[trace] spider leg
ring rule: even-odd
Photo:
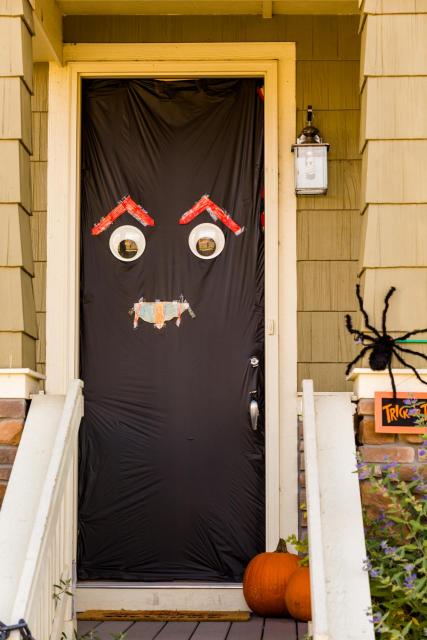
[[[345,373],[347,375],[349,374],[352,367],[355,364],[362,358],[368,350],[373,348],[375,346],[373,345],[369,345],[364,347],[361,351],[347,366]]]
[[[351,318],[350,314],[346,314],[345,317],[346,323],[346,327],[349,332],[350,333],[356,335],[363,340],[368,340],[372,342],[375,342],[375,338],[374,338],[368,334],[365,334],[364,332],[354,329],[352,322],[352,318]]]
[[[423,329],[421,329],[412,331],[407,333],[403,335],[398,337],[397,339],[401,340],[405,340],[412,336],[422,333],[427,333],[427,328]]]
[[[416,369],[411,365],[404,360],[398,353],[394,352],[394,354],[398,361],[406,367],[410,368],[415,374],[418,380],[424,384],[427,384],[427,381],[423,380]]]
[[[370,324],[368,315],[363,305],[363,300],[360,293],[360,286],[358,283],[356,286],[356,294],[359,304],[359,308],[364,317],[365,323],[366,328],[370,329],[377,337],[381,337],[381,335],[375,327],[374,327]]]
[[[421,357],[425,359],[427,359],[427,355],[424,354],[413,350],[402,347],[398,344],[394,344],[394,348],[404,352],[407,353]]]
[[[394,378],[391,365],[391,361],[390,361],[387,366],[389,374],[391,381],[393,393],[393,399],[396,399],[396,387]]]
[[[386,317],[388,312],[389,306],[389,302],[391,297],[396,290],[396,288],[392,286],[389,290],[385,298],[384,303],[384,308],[382,316],[382,325],[383,333],[385,336],[387,332],[386,329]]]

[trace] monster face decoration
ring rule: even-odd
[[[146,301],[142,296],[130,309],[129,314],[134,316],[133,328],[137,329],[139,319],[152,324],[158,329],[162,329],[169,320],[176,318],[176,327],[180,326],[182,314],[187,310],[191,318],[196,317],[187,300],[181,295],[180,300],[166,301]],[[215,225],[207,223],[202,223],[193,228],[189,237],[189,245],[193,254],[199,258],[206,260],[210,260],[217,257],[223,250],[225,243],[224,233]],[[139,258],[144,251],[146,242],[142,232],[135,228],[125,225],[114,231],[110,238],[110,250],[116,258],[124,262],[130,262]],[[98,236],[111,226],[119,217],[128,212],[144,226],[155,226],[154,220],[144,208],[127,195],[123,197],[113,209],[96,224],[92,228],[91,232],[92,236]],[[215,203],[206,193],[188,210],[179,219],[179,225],[186,225],[206,210],[215,222],[219,220],[237,236],[243,233],[245,227],[240,227],[226,211]]]

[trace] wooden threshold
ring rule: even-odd
[[[250,612],[240,611],[183,611],[165,610],[161,611],[133,610],[88,610],[77,614],[77,619],[81,621],[131,621],[180,622],[216,622],[220,621],[233,622],[243,622],[249,620],[250,616]]]

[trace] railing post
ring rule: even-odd
[[[305,477],[307,500],[307,509],[311,592],[312,610],[313,640],[328,640],[328,627],[326,597],[326,590],[321,519],[319,473],[317,455],[316,426],[313,380],[304,380],[302,384],[303,388],[303,422],[304,444]]]

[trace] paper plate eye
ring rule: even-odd
[[[193,228],[189,236],[189,246],[193,254],[199,258],[207,260],[215,258],[223,251],[225,244],[225,236],[221,229],[215,225],[210,223],[202,223]]]
[[[131,225],[125,225],[118,228],[111,234],[109,244],[112,254],[119,260],[126,262],[137,260],[141,256],[145,249],[146,245],[146,240],[141,230]]]

